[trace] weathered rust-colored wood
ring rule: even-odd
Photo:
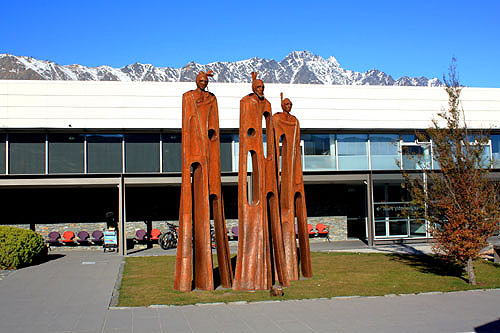
[[[218,110],[217,99],[213,94],[205,90],[208,84],[208,76],[211,76],[211,72],[206,73],[200,72],[196,79],[197,89],[189,91],[183,94],[182,108],[182,176],[181,195],[179,215],[179,237],[177,251],[174,289],[182,291],[189,291],[193,288],[203,290],[214,290],[212,254],[210,242],[210,205],[212,205],[216,234],[216,238],[220,277],[222,286],[227,288],[231,286],[232,274],[224,215],[220,176],[220,160]]]
[[[271,288],[273,281],[273,264],[280,284],[288,286],[289,282],[284,265],[284,251],[279,218],[279,207],[276,183],[276,172],[274,150],[271,103],[264,97],[264,82],[255,78],[258,73],[253,73],[252,93],[242,98],[240,102],[239,157],[238,204],[239,224],[239,237],[238,254],[233,285],[234,290],[265,290]],[[264,155],[262,121],[264,116],[266,123],[266,133],[271,133],[267,137],[266,157]],[[247,165],[250,164],[252,169],[250,183],[248,179]]]
[[[309,242],[307,227],[307,218],[301,162],[300,135],[300,128],[298,119],[290,114],[292,103],[287,97],[284,101],[282,93],[281,95],[283,112],[279,112],[273,115],[272,119],[273,125],[276,156],[277,162],[281,156],[281,169],[278,162],[278,185],[280,196],[280,206],[282,230],[288,276],[290,280],[299,280],[299,257],[297,251],[297,244],[295,236],[295,217],[297,217],[297,226],[299,242],[300,258],[301,269],[303,277],[312,277],[312,273]]]

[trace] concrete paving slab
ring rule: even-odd
[[[255,331],[258,332],[270,330],[279,331],[279,325],[271,320],[267,316],[260,314],[253,314],[250,309],[242,309],[247,315],[242,315],[242,322],[246,324],[246,326]]]
[[[148,332],[153,331],[161,331],[161,325],[159,320],[156,316],[147,318],[148,317],[143,317],[139,318],[135,316],[133,318],[133,325],[132,327],[134,332],[140,332],[144,331]]]
[[[301,322],[297,321],[286,321],[284,322],[280,322],[278,326],[282,330],[286,332],[298,332],[296,333],[303,332],[313,332],[313,329],[305,324]]]
[[[158,309],[157,311],[159,318],[160,324],[163,332],[192,332],[188,322],[182,313],[174,309]]]
[[[205,306],[183,306],[179,307],[110,309],[109,304],[122,259],[118,254],[90,251],[80,252],[73,250],[68,252],[54,253],[49,262],[4,274],[0,284],[0,332],[142,332],[278,332],[283,331],[346,332],[359,331],[382,332],[445,332],[500,331],[500,290],[474,291],[447,293],[431,293],[415,295],[384,297],[360,297],[238,304],[224,304]],[[393,246],[389,251],[408,251]],[[315,247],[320,250],[325,249],[325,244]],[[352,250],[366,250],[366,247]]]
[[[133,333],[133,330],[131,329],[105,329],[101,332],[104,333]]]
[[[133,314],[131,310],[110,310],[106,312],[106,316],[104,326],[105,329],[127,329],[132,328],[133,324]]]
[[[135,307],[137,308],[132,308],[132,314],[134,318],[134,320],[137,319],[147,319],[158,318],[158,314],[156,310],[151,311],[153,310],[152,309],[144,307]]]

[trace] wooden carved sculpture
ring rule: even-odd
[[[238,201],[239,231],[239,237],[238,254],[233,285],[233,290],[265,290],[271,288],[273,281],[276,277],[281,285],[288,286],[289,282],[285,266],[285,260],[283,243],[279,218],[279,207],[276,180],[276,166],[274,152],[272,117],[271,105],[264,95],[264,84],[262,80],[256,79],[257,73],[253,72],[252,93],[240,100],[239,157]],[[267,138],[267,153],[264,157],[262,122],[265,117]],[[250,180],[248,182],[248,163],[252,168]]]
[[[304,277],[312,277],[312,273],[310,253],[307,225],[307,219],[301,161],[300,138],[300,128],[298,119],[290,114],[292,103],[287,97],[284,101],[282,92],[281,94],[281,104],[283,111],[273,115],[272,120],[274,131],[274,140],[276,147],[276,161],[281,155],[281,169],[278,162],[278,185],[280,196],[280,202],[282,230],[288,276],[290,280],[299,280],[299,273],[297,247],[295,236],[295,217],[297,217],[297,225],[299,242],[301,270]]]
[[[205,90],[208,84],[208,76],[213,76],[212,71],[199,73],[196,79],[197,89],[189,91],[183,94],[182,105],[182,181],[179,217],[179,238],[177,251],[174,289],[181,291],[189,291],[193,288],[203,290],[214,290],[212,255],[210,240],[210,208],[211,206],[215,227],[217,251],[221,283],[221,287],[230,288],[232,281],[232,271],[225,222],[221,189],[218,107],[215,95]]]

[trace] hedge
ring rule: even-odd
[[[0,226],[0,269],[15,269],[35,263],[48,253],[43,237],[35,232],[31,230],[15,228],[15,227]]]

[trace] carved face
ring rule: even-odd
[[[264,96],[264,85],[263,81],[259,80],[255,80],[253,86],[252,84],[252,89],[254,93],[260,97]]]
[[[205,75],[199,75],[196,80],[197,87],[202,90],[205,90],[208,85],[208,77]]]
[[[284,100],[282,108],[284,112],[290,113],[292,108],[292,103],[288,98]]]

